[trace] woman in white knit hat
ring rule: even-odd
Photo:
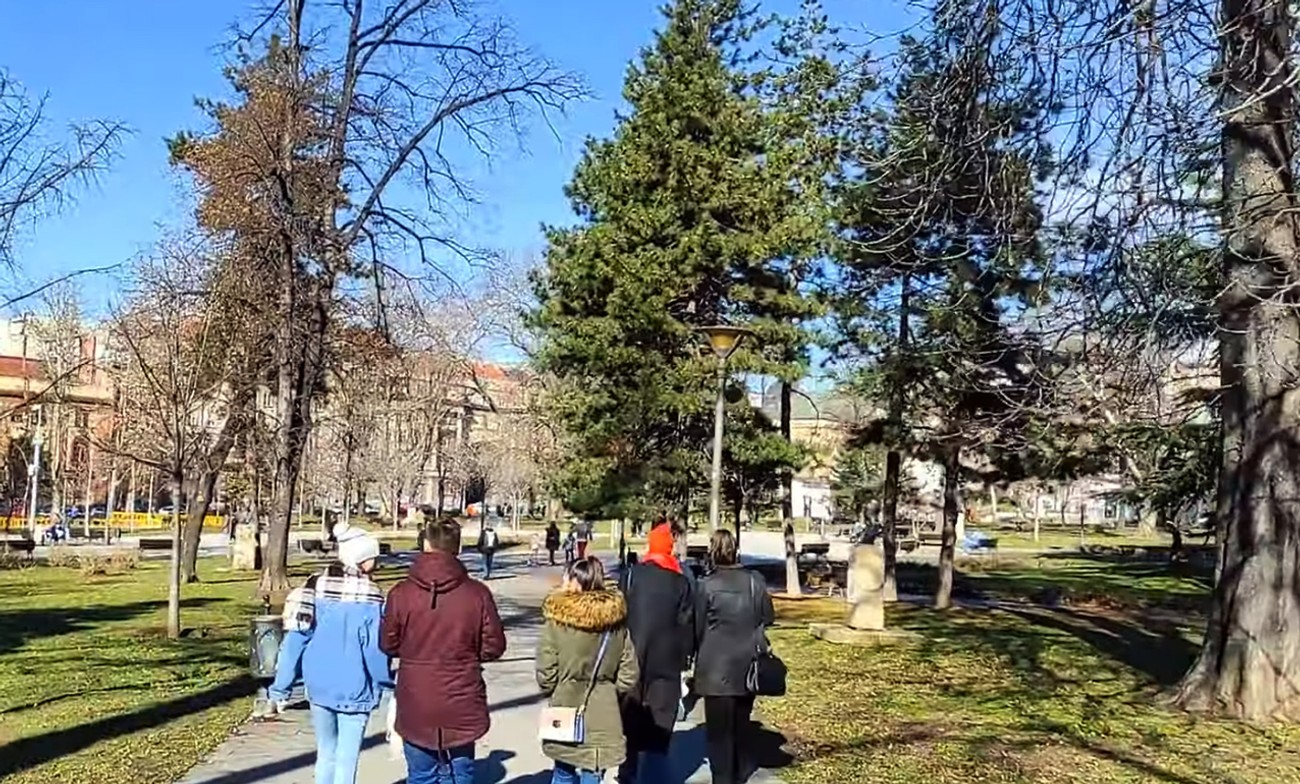
[[[380,554],[379,541],[362,530],[341,523],[333,529],[337,542],[338,561],[291,593],[284,607],[285,634],[277,661],[277,676],[268,693],[273,701],[283,704],[299,674],[304,682],[317,742],[315,784],[355,784],[358,760],[369,716],[379,705],[382,693],[394,686],[388,658],[378,647],[384,595],[370,577]]]

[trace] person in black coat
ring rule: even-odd
[[[747,685],[748,672],[758,650],[765,628],[774,622],[774,607],[762,575],[740,568],[736,540],[730,531],[723,529],[712,534],[709,552],[713,572],[699,581],[696,594],[695,621],[697,648],[694,675],[694,692],[704,700],[708,754],[714,784],[739,784],[748,771],[743,753],[747,743],[754,698]]]
[[[552,520],[546,528],[545,537],[545,547],[549,555],[549,565],[553,566],[556,565],[555,555],[561,544],[561,535],[558,525]]]
[[[694,634],[694,601],[681,564],[673,554],[674,539],[671,525],[663,524],[651,529],[645,559],[627,570],[621,581],[628,607],[627,624],[638,659],[640,677],[636,687],[623,698],[621,709],[628,754],[616,777],[619,784],[648,784],[668,781],[670,777],[667,754],[681,698],[681,677],[693,652]]]

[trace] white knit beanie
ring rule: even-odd
[[[338,546],[338,560],[345,566],[356,570],[366,561],[376,559],[380,556],[380,546],[378,540],[361,529],[352,527],[346,523],[338,523],[333,530]]]

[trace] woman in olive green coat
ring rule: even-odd
[[[579,745],[545,740],[542,751],[556,762],[552,784],[586,784],[599,782],[606,769],[616,768],[625,760],[626,750],[618,697],[632,689],[638,680],[638,664],[625,624],[627,612],[624,597],[616,590],[606,588],[603,565],[596,557],[590,557],[574,562],[567,571],[562,588],[548,596],[543,606],[544,624],[536,659],[537,682],[553,707],[580,708],[595,675],[595,684],[584,708],[585,738]],[[606,650],[596,669],[601,642],[607,634]]]

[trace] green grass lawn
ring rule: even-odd
[[[773,642],[790,667],[790,696],[761,703],[764,718],[783,732],[796,762],[779,775],[790,784],[865,781],[884,784],[1269,784],[1300,779],[1300,727],[1258,728],[1186,715],[1162,708],[1161,693],[1177,680],[1195,655],[1200,626],[1197,620],[1135,614],[1105,609],[958,610],[943,614],[920,607],[890,607],[888,624],[918,631],[917,641],[877,649],[838,646],[813,639],[805,629],[811,620],[842,620],[843,601],[780,602]]]
[[[884,648],[846,648],[814,640],[806,631],[808,622],[843,620],[843,601],[823,600],[779,604],[780,623],[772,638],[791,668],[791,696],[764,703],[764,715],[787,735],[797,764],[781,775],[791,783],[865,780],[903,784],[938,782],[1245,784],[1298,780],[1300,728],[1258,728],[1190,716],[1163,708],[1161,698],[1189,666],[1198,648],[1211,575],[1195,566],[1056,553],[1033,557],[960,559],[956,587],[963,599],[1010,600],[996,609],[967,608],[944,613],[907,605],[890,607],[889,624],[918,632],[915,641]],[[904,592],[927,593],[933,589],[934,567],[903,563],[898,577]]]
[[[52,784],[56,782],[111,784],[169,784],[215,747],[249,714],[254,685],[247,677],[247,619],[259,610],[253,598],[254,576],[222,573],[214,560],[202,568],[209,582],[185,587],[183,613],[186,638],[175,642],[165,638],[166,570],[161,562],[147,562],[136,571],[120,575],[85,578],[77,570],[47,567],[0,571],[0,779],[8,784]]]

